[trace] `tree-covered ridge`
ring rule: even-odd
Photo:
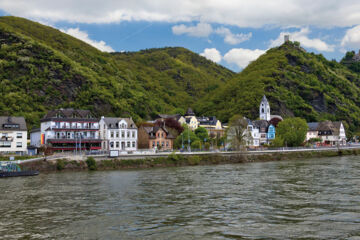
[[[30,127],[38,124],[40,119],[48,109],[63,107],[72,107],[90,109],[99,115],[116,116],[132,116],[135,120],[146,119],[156,114],[161,113],[181,112],[206,94],[212,91],[235,74],[231,71],[183,48],[171,48],[147,50],[136,53],[104,53],[79,40],[50,27],[24,19],[15,17],[0,17],[0,91],[2,98],[0,105],[0,115],[24,115]]]
[[[254,119],[258,118],[258,108],[261,97],[265,94],[270,102],[272,114],[278,114],[284,117],[304,117],[307,121],[336,120],[345,120],[349,127],[350,132],[354,132],[360,125],[360,78],[358,74],[348,69],[335,61],[328,61],[322,56],[307,52],[294,43],[289,42],[279,47],[268,50],[266,54],[261,56],[235,77],[229,81],[216,92],[204,98],[195,108],[199,112],[211,115],[216,114],[221,120],[226,121],[232,116],[239,113],[243,114],[247,117]]]

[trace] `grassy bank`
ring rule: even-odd
[[[161,167],[187,166],[202,165],[231,164],[253,162],[277,161],[310,158],[332,157],[350,155],[360,155],[360,149],[346,149],[348,150],[330,151],[292,152],[259,154],[239,154],[223,155],[219,154],[215,155],[211,154],[207,155],[178,155],[172,154],[166,157],[135,159],[112,159],[94,160],[93,158],[89,158],[85,161],[72,161],[64,159],[53,161],[41,161],[21,164],[27,168],[40,170],[41,172],[64,171],[99,170],[131,169]]]

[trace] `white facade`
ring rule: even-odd
[[[27,152],[27,131],[5,130],[0,130],[0,153],[21,153],[23,154]]]
[[[265,95],[264,95],[260,104],[259,108],[259,112],[260,120],[263,120],[270,121],[271,118],[270,113],[270,106],[268,101]]]
[[[318,131],[311,131],[309,130],[306,135],[306,141],[309,141],[310,139],[319,138],[318,133]]]
[[[102,150],[108,150],[129,151],[136,151],[138,144],[138,130],[134,122],[129,118],[112,118],[102,117],[99,124],[100,126],[100,137],[102,140]]]

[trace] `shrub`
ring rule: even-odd
[[[58,160],[57,159],[56,166],[57,170],[61,171],[62,170],[65,168],[65,161],[62,159]]]
[[[96,162],[94,158],[92,157],[88,157],[86,161],[86,163],[88,167],[89,170],[96,170],[97,168]]]

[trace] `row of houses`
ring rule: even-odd
[[[176,137],[166,125],[146,125],[138,127],[134,122],[132,118],[123,118],[105,117],[95,118],[89,110],[82,110],[69,108],[49,111],[40,121],[40,128],[31,130],[30,133],[30,148],[38,148],[42,146],[46,146],[54,151],[115,150],[127,152],[139,149],[153,149],[172,150],[174,147],[174,141]],[[279,122],[283,120],[281,116],[277,115],[271,115],[270,105],[265,95],[259,104],[259,120],[254,120],[246,119],[247,123],[246,133],[249,137],[246,142],[247,147],[254,148],[270,144],[276,137],[276,128]],[[0,117],[0,153],[26,153],[28,149],[28,131],[24,117]],[[306,141],[316,140],[318,145],[329,145],[333,146],[346,144],[346,135],[344,126],[342,122],[337,122],[325,121],[323,122],[314,122],[308,123],[309,129],[306,137]],[[165,120],[171,118],[175,120],[181,125],[186,124],[191,130],[195,130],[200,127],[204,127],[212,138],[224,136],[227,127],[220,122],[215,116],[207,117],[197,117],[190,107],[184,116],[159,114],[155,120]],[[227,132],[228,143],[232,136],[232,132],[229,128]]]
[[[278,115],[271,115],[270,105],[265,95],[264,95],[260,103],[259,108],[259,120],[254,120],[246,119],[247,123],[247,127],[244,133],[246,145],[251,148],[255,148],[259,147],[263,145],[269,145],[276,137],[276,128],[279,122],[280,122],[284,119]],[[336,122],[326,121],[323,122],[312,122],[308,123],[308,131],[306,137],[306,142],[314,142],[318,145],[327,146],[346,145],[346,135],[344,126],[341,121]],[[230,147],[231,140],[234,136],[233,130],[229,128],[227,136],[228,142],[228,146]]]

